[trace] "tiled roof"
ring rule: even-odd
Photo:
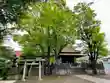
[[[74,53],[78,52],[79,53],[81,51],[77,51],[71,46],[73,45],[68,45],[64,48],[63,49],[61,52],[76,52]]]
[[[85,56],[87,54],[82,54],[81,51],[77,51],[71,46],[73,45],[67,45],[60,53],[59,55],[68,56]]]

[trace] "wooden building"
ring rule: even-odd
[[[60,52],[59,57],[59,59],[60,57],[63,63],[69,62],[70,63],[75,63],[76,58],[83,57],[87,55],[80,52],[82,51],[75,50],[71,45],[69,45],[67,46]]]

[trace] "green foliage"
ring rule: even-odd
[[[4,58],[11,59],[13,58],[15,54],[13,50],[14,49],[12,49],[9,47],[0,46],[0,57]]]
[[[18,4],[21,4],[19,3],[21,0],[2,0],[0,1],[0,44],[2,42],[4,36],[7,35],[8,32],[8,25],[6,24],[11,23],[16,20],[16,15],[17,15],[17,12],[15,12],[15,8],[17,8],[16,11],[18,9],[17,6]],[[14,2],[16,2],[16,4]],[[16,7],[15,7],[16,6]],[[20,6],[19,7],[20,7]]]
[[[100,30],[100,21],[99,21],[95,19],[96,13],[95,15],[94,10],[91,9],[89,5],[90,4],[83,3],[79,3],[74,7],[74,11],[77,15],[77,18],[76,18],[79,23],[77,24],[78,30],[78,35],[82,41],[83,40],[88,46],[88,52],[90,53],[90,57],[92,53],[92,57],[94,54],[97,58],[99,55],[106,56],[108,54],[107,51],[107,44],[105,44],[105,40],[104,37],[105,37],[104,33],[101,33]]]
[[[15,56],[15,54],[12,49],[8,47],[0,46],[0,78],[5,79],[3,80],[7,79],[9,67],[10,69],[12,66],[12,61],[11,61]]]
[[[42,52],[40,48],[41,47],[33,46],[34,47],[30,46],[25,46],[27,47],[23,47],[23,55],[29,56],[33,57],[32,56],[34,57],[35,56],[42,56]]]
[[[26,34],[17,38],[17,39],[19,38],[19,40],[18,40],[23,46],[28,45],[36,46],[36,44],[39,44],[41,49],[43,53],[48,51],[47,47],[50,46],[51,48],[51,52],[55,51],[58,54],[61,48],[62,48],[68,44],[70,43],[74,43],[74,41],[76,37],[75,19],[75,14],[70,11],[66,8],[64,8],[64,9],[60,7],[52,1],[51,1],[47,3],[37,3],[29,5],[29,7],[28,9],[23,11],[22,15],[21,15],[19,20],[18,23],[20,27],[18,27],[18,29],[23,30],[27,32],[27,34]]]
[[[27,9],[28,4],[33,3],[37,1],[40,1],[38,0],[1,0],[0,3],[0,43],[3,39],[3,37],[5,34],[6,36],[8,32],[9,34],[9,30],[7,26],[9,25],[7,25],[8,23],[12,24],[13,22],[17,22],[17,18],[18,20],[20,13],[21,15],[21,11]]]
[[[56,57],[52,56],[50,58],[50,63],[55,63],[55,58]]]
[[[17,21],[17,17],[18,17],[22,10],[27,9],[28,4],[33,3],[37,1],[40,1],[38,0],[3,0],[2,2],[1,0],[0,7],[0,11],[1,17],[0,22],[5,23],[3,24],[15,22]]]

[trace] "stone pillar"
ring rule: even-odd
[[[41,61],[39,61],[39,78],[37,79],[42,80],[41,75],[42,74],[41,69]]]
[[[26,71],[27,62],[25,61],[23,72],[22,82],[23,81],[25,81]]]

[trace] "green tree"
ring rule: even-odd
[[[14,10],[18,10],[18,6],[20,8],[21,1],[20,3],[21,0],[1,0],[0,3],[0,41],[2,41],[4,36],[8,34],[9,33],[8,24],[16,21],[16,19],[17,11]],[[14,2],[14,3],[13,4],[13,2]]]
[[[75,33],[75,15],[65,7],[61,8],[63,6],[60,6],[60,7],[55,4],[53,3],[55,2],[50,2],[50,3],[42,5],[43,6],[39,8],[41,11],[40,10],[41,16],[38,21],[43,25],[46,26],[47,29],[50,29],[51,32],[49,33],[50,35],[50,39],[52,39],[51,44],[53,51],[54,49],[55,55],[59,55],[58,54],[66,45],[70,43],[74,43],[76,31]]]
[[[17,28],[26,31],[28,34],[25,35],[20,38],[23,41],[20,43],[31,45],[31,43],[34,47],[37,43],[38,44],[43,48],[42,51],[44,52],[48,52],[49,57],[50,55],[50,53],[54,52],[56,56],[58,54],[62,48],[66,46],[66,45],[70,43],[74,43],[74,41],[76,37],[75,20],[75,14],[74,14],[65,7],[64,9],[60,7],[55,3],[52,1],[51,1],[47,3],[40,3],[29,5],[29,9],[22,12],[24,13],[20,16],[19,23],[20,27]]]
[[[0,0],[0,40],[2,41],[4,35],[10,34],[9,33],[8,25],[6,24],[13,24],[13,22],[17,22],[17,20],[19,16],[21,13],[21,11],[27,9],[28,4],[30,4],[41,0]]]
[[[90,4],[83,3],[79,3],[74,7],[74,11],[77,15],[77,19],[78,23],[77,22],[78,30],[78,34],[81,40],[85,42],[87,44],[89,60],[90,60],[92,69],[93,69],[93,73],[96,74],[97,74],[96,67],[96,65],[97,59],[99,55],[106,56],[107,54],[107,50],[105,41],[104,37],[105,37],[104,33],[101,33],[100,30],[100,21],[96,20],[95,18],[96,14],[93,12],[95,11],[90,8]]]
[[[27,9],[29,3],[30,4],[41,0],[1,0],[0,3],[0,13],[2,16],[0,20],[1,21],[5,23],[9,22],[10,23],[18,21],[17,20],[17,16],[19,16],[20,12],[25,9]]]

